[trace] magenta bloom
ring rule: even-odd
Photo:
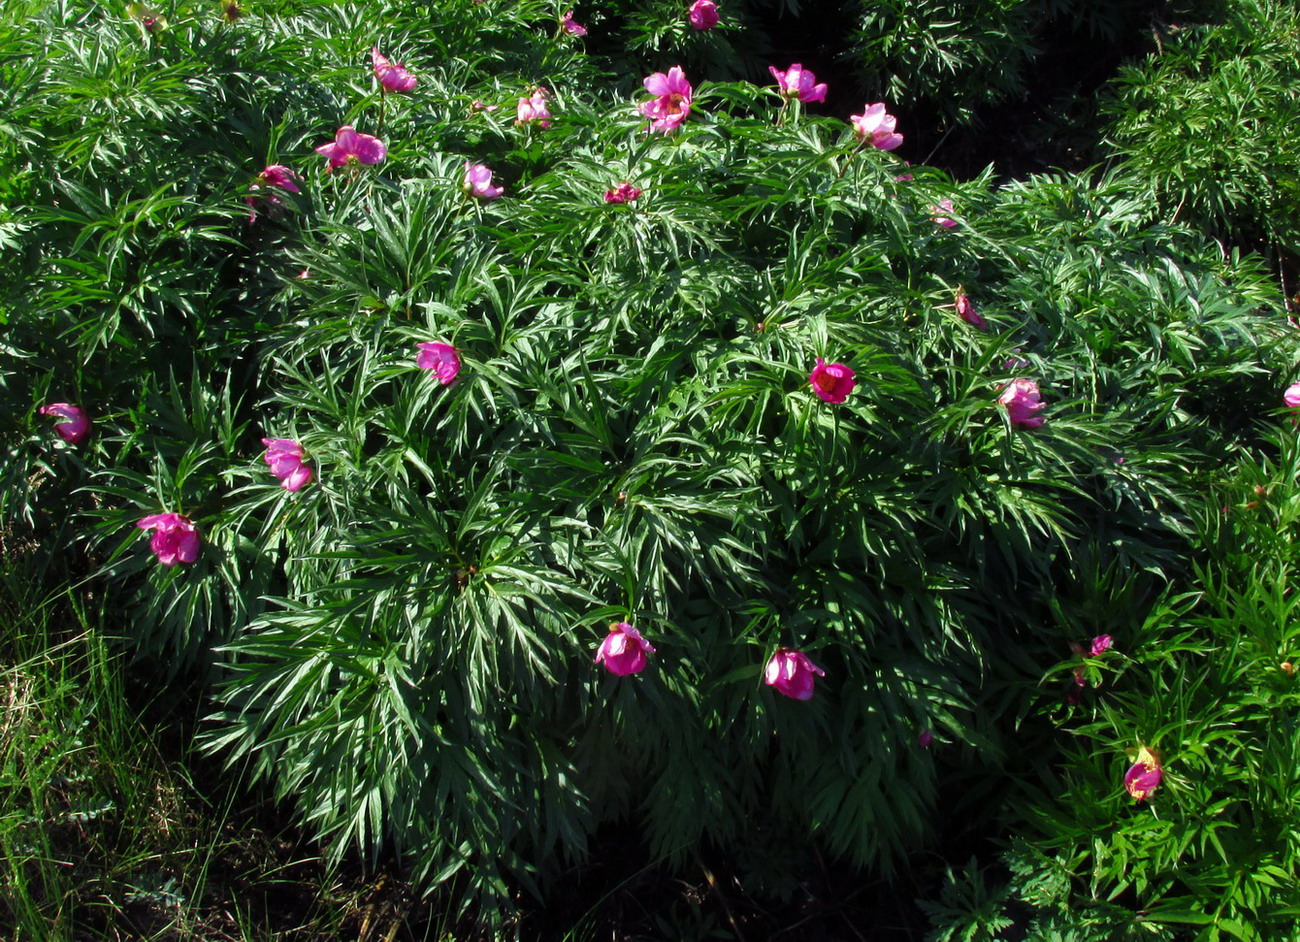
[[[975,327],[981,329],[986,329],[986,320],[976,311],[974,306],[964,291],[958,291],[955,300],[955,306],[956,312],[960,318]]]
[[[316,152],[328,157],[327,173],[341,166],[355,166],[359,164],[375,164],[383,161],[387,154],[386,146],[377,137],[357,132],[352,126],[343,126],[337,130],[335,141],[316,148]]]
[[[594,663],[602,663],[607,670],[616,675],[621,676],[638,673],[646,666],[648,653],[655,653],[655,649],[627,621],[611,624],[609,633],[599,646]]]
[[[656,98],[639,106],[642,114],[651,119],[650,129],[662,133],[669,133],[681,125],[690,113],[693,90],[680,66],[675,66],[666,73],[654,73],[644,80],[644,87]]]
[[[465,172],[463,188],[468,195],[483,200],[491,200],[500,197],[504,192],[504,186],[492,186],[492,171],[484,165],[474,164],[467,160],[465,164]]]
[[[1098,657],[1110,650],[1113,644],[1113,638],[1109,635],[1100,635],[1093,638],[1090,644],[1089,652],[1089,656],[1094,657]]]
[[[1045,417],[1036,414],[1044,408],[1037,384],[1033,380],[1019,378],[1010,382],[996,400],[1006,408],[1010,421],[1014,426],[1032,429],[1040,427],[1045,421]]]
[[[1124,784],[1127,791],[1135,800],[1142,801],[1149,797],[1162,781],[1162,769],[1155,754],[1143,745],[1136,756],[1137,760],[1127,771],[1124,778]]]
[[[802,102],[825,101],[828,86],[824,83],[814,84],[816,80],[814,73],[804,70],[801,64],[795,62],[785,72],[779,71],[774,66],[769,66],[769,70],[775,79],[780,93],[786,100],[797,99]]]
[[[66,442],[71,445],[78,445],[88,436],[91,422],[85,411],[79,407],[65,402],[56,402],[40,407],[37,412],[44,416],[57,416],[67,420],[54,425],[55,432]]]
[[[250,207],[249,220],[250,224],[256,220],[257,215],[256,208],[261,201],[273,210],[280,208],[283,204],[281,198],[272,192],[261,193],[257,191],[278,189],[294,193],[302,192],[296,182],[299,177],[289,168],[282,165],[269,165],[258,175],[257,182],[250,185],[250,189],[255,192],[244,197],[245,203]]]
[[[896,118],[887,113],[885,103],[876,103],[864,106],[864,114],[851,116],[851,121],[858,137],[864,141],[868,141],[875,147],[882,150],[894,150],[902,144],[903,136],[895,132]]]
[[[855,373],[847,365],[839,363],[828,364],[821,358],[817,358],[816,364],[809,377],[809,381],[816,395],[826,402],[842,404],[856,385]]]
[[[945,228],[952,228],[958,225],[958,221],[945,215],[954,211],[954,205],[952,201],[948,199],[944,199],[931,209],[931,218],[934,223]]]
[[[1293,409],[1300,408],[1300,381],[1291,385],[1285,392],[1283,398],[1286,406]]]
[[[151,549],[162,565],[171,566],[181,562],[187,563],[194,562],[198,557],[200,542],[198,531],[186,516],[175,513],[164,513],[147,516],[138,521],[136,526],[141,529],[154,530],[150,545]]]
[[[711,0],[696,0],[689,9],[688,14],[689,21],[696,30],[705,31],[713,28],[719,21],[716,3]]]
[[[588,30],[573,20],[573,11],[569,10],[563,16],[561,25],[564,31],[569,34],[578,37],[583,37],[587,35]]]
[[[809,700],[813,695],[816,676],[825,676],[825,672],[814,664],[803,652],[781,647],[773,655],[765,668],[765,683],[775,687],[780,693],[798,700]]]
[[[542,129],[549,128],[551,121],[551,115],[547,106],[547,98],[549,94],[545,88],[538,87],[534,89],[531,96],[518,98],[516,126],[536,122]]]
[[[415,76],[403,67],[402,63],[393,63],[380,53],[378,46],[374,46],[372,50],[372,58],[373,70],[376,78],[384,89],[391,92],[402,93],[410,92],[418,83]]]
[[[615,188],[606,190],[603,198],[606,203],[623,204],[636,200],[641,194],[642,190],[628,182],[619,182]]]
[[[461,368],[461,362],[456,348],[448,344],[437,342],[418,343],[417,367],[432,370],[438,378],[441,385],[447,386],[455,380]]]
[[[918,745],[922,748],[929,748],[933,741],[933,734],[929,729],[925,729],[919,734],[917,739]]]
[[[299,443],[289,440],[263,438],[262,442],[268,448],[264,457],[274,476],[278,478],[285,489],[295,493],[312,480],[313,474],[311,468],[304,463],[304,450]]]

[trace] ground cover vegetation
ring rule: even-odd
[[[442,923],[511,924],[597,866],[611,836],[636,843],[639,866],[675,871],[719,857],[751,897],[796,899],[827,860],[867,880],[913,881],[936,938],[1277,938],[1297,919],[1296,626],[1287,580],[1295,555],[1295,330],[1284,314],[1287,223],[1269,204],[1297,200],[1284,125],[1295,109],[1295,8],[1233,0],[1174,30],[1163,6],[1151,59],[1135,59],[1086,114],[1105,167],[1000,180],[995,167],[962,179],[925,162],[915,143],[1020,94],[1048,29],[1130,49],[1133,7],[1047,3],[863,5],[832,72],[765,58],[790,7],[660,4],[575,10],[537,2],[100,4],[22,0],[0,20],[4,106],[0,198],[3,442],[0,511],[47,587],[73,577],[118,615],[123,651],[177,689],[199,689],[203,759],[274,795],[334,861],[394,859],[415,893],[441,893]],[[54,904],[52,856],[22,813],[5,901],[21,926],[82,924]],[[6,653],[17,692],[46,635],[26,633]],[[43,735],[22,710],[5,727],[7,749]],[[742,933],[732,910],[691,930]],[[907,118],[939,103],[944,117],[914,130]],[[17,770],[5,808],[27,806]],[[131,833],[118,803],[99,809]]]

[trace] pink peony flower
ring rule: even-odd
[[[945,215],[954,211],[954,206],[951,200],[945,199],[940,201],[937,205],[931,208],[931,219],[935,224],[945,228],[952,228],[958,225],[957,221]]]
[[[85,411],[79,407],[68,403],[56,402],[40,407],[38,411],[42,416],[57,416],[67,420],[54,425],[55,432],[70,445],[78,445],[88,436],[91,423]]]
[[[810,71],[805,71],[800,63],[794,63],[785,72],[779,71],[774,66],[769,66],[769,70],[775,79],[780,93],[786,100],[797,99],[802,102],[825,101],[828,86],[824,83],[816,84],[815,75]]]
[[[986,329],[986,320],[976,311],[974,306],[964,291],[959,290],[955,299],[955,306],[956,312],[961,319],[979,329]]]
[[[864,114],[851,116],[851,121],[858,137],[864,141],[868,141],[875,147],[882,150],[894,150],[902,144],[903,136],[895,132],[896,118],[886,112],[884,103],[877,103],[864,106]]]
[[[666,73],[654,73],[644,80],[644,87],[656,98],[640,105],[641,113],[651,119],[650,129],[666,134],[674,130],[684,122],[691,111],[692,89],[680,66],[675,66]]]
[[[569,34],[578,37],[583,37],[587,35],[588,30],[573,20],[573,11],[569,10],[563,16],[561,25],[564,31]]]
[[[491,200],[500,197],[504,192],[504,186],[492,186],[492,171],[484,165],[474,164],[467,160],[465,164],[465,172],[463,188],[468,195],[483,200]]]
[[[1005,406],[1011,423],[1015,426],[1032,429],[1040,427],[1045,421],[1045,417],[1037,414],[1044,406],[1040,396],[1039,388],[1034,381],[1026,379],[1016,379],[1008,383],[996,401]]]
[[[471,105],[471,113],[476,113],[483,112],[490,113],[499,110],[500,106],[486,103],[480,100],[475,100]]]
[[[914,175],[910,172],[905,172],[905,173],[897,175],[893,178],[895,182],[909,182],[914,179]],[[911,167],[910,161],[904,161],[905,166]]]
[[[304,463],[304,450],[300,444],[291,440],[262,438],[262,442],[267,448],[264,459],[275,477],[280,479],[282,487],[291,492],[297,492],[313,479],[312,469]]]
[[[548,91],[544,88],[536,87],[530,97],[522,97],[518,99],[516,126],[535,122],[543,129],[549,128],[551,121],[551,115],[547,106]]]
[[[931,731],[927,729],[921,731],[917,739],[918,745],[922,748],[929,748],[933,741],[933,735]]]
[[[841,404],[856,385],[855,373],[847,365],[839,363],[827,364],[822,358],[818,358],[809,377],[809,381],[816,395],[826,402]]]
[[[137,522],[136,526],[141,529],[154,530],[150,545],[151,549],[161,564],[171,566],[181,562],[187,563],[194,562],[198,557],[200,542],[198,531],[186,516],[175,513],[163,513],[144,517]]]
[[[258,175],[257,182],[250,185],[250,189],[255,192],[244,197],[244,201],[250,208],[248,220],[251,225],[257,218],[256,208],[261,201],[273,211],[283,206],[283,200],[272,192],[260,193],[264,189],[278,189],[293,193],[302,193],[296,182],[298,176],[290,169],[284,165],[269,165]]]
[[[1100,635],[1093,638],[1090,644],[1089,652],[1089,656],[1094,657],[1099,657],[1112,648],[1113,640],[1110,635]]]
[[[417,367],[432,370],[438,378],[441,385],[447,386],[455,380],[461,368],[461,362],[456,348],[448,344],[437,342],[418,343]]]
[[[705,31],[713,28],[719,21],[716,3],[711,0],[696,0],[689,9],[688,14],[689,21],[696,30]]]
[[[606,190],[604,196],[604,201],[608,203],[623,204],[636,200],[641,195],[642,190],[628,182],[619,182],[615,188]]]
[[[343,126],[337,130],[335,141],[318,147],[314,150],[328,158],[327,173],[341,166],[355,166],[361,164],[375,164],[385,160],[387,153],[386,146],[376,137],[358,132],[351,126]]]
[[[1300,381],[1291,385],[1284,393],[1283,399],[1286,406],[1293,409],[1300,408]]]
[[[780,693],[798,700],[809,700],[813,695],[816,676],[825,676],[825,672],[814,664],[803,652],[781,647],[776,650],[765,669],[765,683],[775,687]]]
[[[1135,763],[1129,768],[1124,777],[1124,787],[1135,800],[1140,801],[1147,799],[1160,784],[1163,776],[1161,767],[1155,754],[1143,745],[1139,750]]]
[[[602,663],[605,668],[615,675],[622,676],[638,673],[646,666],[648,653],[655,653],[655,649],[627,621],[611,624],[609,633],[599,646],[594,663]]]
[[[415,76],[403,67],[402,63],[393,63],[380,53],[378,46],[374,46],[372,50],[372,58],[373,70],[376,78],[385,90],[397,93],[408,93],[418,84]]]

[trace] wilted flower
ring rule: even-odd
[[[809,381],[816,395],[826,402],[841,404],[856,385],[855,372],[846,365],[841,363],[827,364],[822,358],[818,358],[809,377]]]
[[[957,221],[944,214],[954,212],[954,205],[952,201],[948,199],[944,199],[939,201],[937,205],[931,208],[931,218],[934,223],[945,228],[952,228],[958,225]]]
[[[1092,639],[1088,653],[1092,657],[1099,657],[1112,648],[1113,640],[1111,636],[1103,634],[1095,637]]]
[[[417,367],[432,370],[438,378],[441,385],[447,386],[456,379],[461,367],[461,362],[456,348],[448,344],[437,342],[418,343]]]
[[[145,30],[150,33],[156,33],[167,27],[167,20],[150,7],[137,2],[127,4],[127,12],[129,16],[138,21]]]
[[[383,88],[388,91],[400,93],[410,92],[417,84],[417,78],[400,63],[393,63],[380,53],[378,46],[374,46],[372,50],[372,63],[375,76]]]
[[[662,133],[669,133],[681,125],[690,113],[692,97],[692,87],[686,79],[680,66],[675,66],[666,73],[654,73],[644,80],[644,87],[656,98],[639,106],[642,114],[651,119],[650,129]]]
[[[232,23],[242,16],[242,11],[238,4],[237,0],[225,0],[222,4],[222,15],[227,22]]]
[[[301,193],[296,181],[299,177],[287,166],[273,164],[266,167],[258,176],[258,182],[250,185],[250,189],[255,192],[244,197],[245,203],[250,207],[249,220],[250,225],[257,217],[256,207],[262,201],[273,210],[282,206],[283,202],[279,196],[270,192],[262,193],[263,188],[279,189],[294,193]]]
[[[1016,426],[1032,429],[1040,427],[1046,418],[1037,414],[1044,406],[1036,383],[1028,379],[1019,378],[1008,383],[998,398],[998,402],[1006,407],[1010,422]]]
[[[1300,408],[1300,381],[1291,385],[1284,393],[1283,399],[1286,406],[1293,409]]]
[[[285,489],[295,493],[312,480],[313,472],[304,462],[304,450],[300,444],[291,440],[262,438],[262,442],[267,448],[265,459],[274,476],[278,478]]]
[[[716,3],[711,0],[696,0],[689,9],[688,14],[689,21],[696,30],[705,31],[713,28],[719,21]]]
[[[775,687],[780,693],[798,700],[809,700],[813,695],[816,676],[825,676],[825,672],[814,664],[803,652],[781,647],[773,655],[765,669],[765,683]]]
[[[543,129],[550,127],[551,115],[547,106],[547,98],[549,94],[545,88],[536,87],[530,97],[522,97],[518,99],[516,126],[520,126],[528,123],[535,122]]]
[[[642,190],[628,182],[619,182],[615,188],[606,190],[604,196],[604,202],[609,203],[624,204],[635,200],[641,195]]]
[[[491,200],[500,197],[504,191],[504,186],[492,186],[492,171],[484,165],[474,164],[467,160],[465,164],[465,173],[463,185],[463,190],[469,195],[478,199]]]
[[[79,407],[65,402],[49,403],[39,408],[38,413],[45,416],[57,416],[67,420],[54,425],[55,432],[67,443],[74,446],[80,444],[90,432],[90,421],[85,411]]]
[[[786,100],[797,99],[802,102],[825,101],[828,86],[824,83],[814,84],[816,80],[814,73],[804,70],[801,64],[795,62],[784,73],[769,65],[769,70],[775,79],[780,93]]]
[[[850,119],[859,138],[870,143],[875,147],[882,150],[894,150],[902,144],[903,136],[895,132],[896,118],[887,113],[885,103],[875,103],[865,106],[863,115],[853,115]]]
[[[655,653],[655,649],[627,621],[611,624],[609,633],[599,646],[594,663],[602,663],[604,667],[612,673],[621,676],[638,673],[646,667],[647,653]]]
[[[960,318],[975,327],[981,329],[986,329],[986,320],[976,311],[974,306],[964,291],[959,290],[955,299],[955,306],[956,312]]]
[[[573,10],[569,10],[563,16],[561,25],[564,31],[572,36],[583,37],[587,34],[587,29],[573,20]]]
[[[386,147],[377,137],[357,132],[352,126],[343,126],[337,130],[335,141],[318,147],[314,150],[328,158],[327,172],[346,165],[353,166],[360,164],[375,164],[384,160],[387,154]]]
[[[1162,770],[1156,755],[1143,745],[1139,750],[1135,761],[1125,774],[1124,785],[1129,794],[1137,801],[1142,801],[1149,797],[1162,781]]]
[[[189,563],[197,560],[200,543],[198,532],[186,516],[175,513],[164,513],[147,516],[138,521],[136,525],[139,529],[153,530],[150,546],[160,563],[167,566],[173,566],[180,562]]]

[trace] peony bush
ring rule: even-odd
[[[591,851],[603,825],[632,825],[652,860],[680,863],[707,846],[750,857],[814,847],[843,862],[891,873],[954,826],[1003,828],[1009,806],[981,795],[1044,795],[1072,751],[1037,683],[1075,642],[1066,691],[1079,707],[1121,650],[1133,650],[1146,615],[1197,579],[1198,526],[1219,502],[1207,486],[1230,456],[1268,447],[1251,419],[1273,410],[1292,368],[1296,342],[1258,265],[1162,218],[1122,173],[1042,176],[1000,185],[906,162],[908,129],[878,101],[848,121],[801,111],[822,86],[798,63],[776,71],[777,91],[673,65],[649,74],[609,76],[582,49],[596,25],[540,3],[398,8],[301,0],[228,18],[207,4],[178,2],[140,17],[98,6],[27,0],[29,19],[2,32],[10,122],[0,211],[23,250],[5,256],[4,464],[0,510],[57,558],[70,555],[120,600],[130,641],[145,659],[209,681],[208,748],[271,785],[336,853],[396,851],[426,887],[447,883],[504,901],[520,886],[542,895]],[[1128,788],[1154,805],[1180,775],[1168,744],[1134,740]],[[677,26],[702,34],[727,8],[696,3]],[[1119,767],[1104,806],[1119,809],[1127,773]]]

